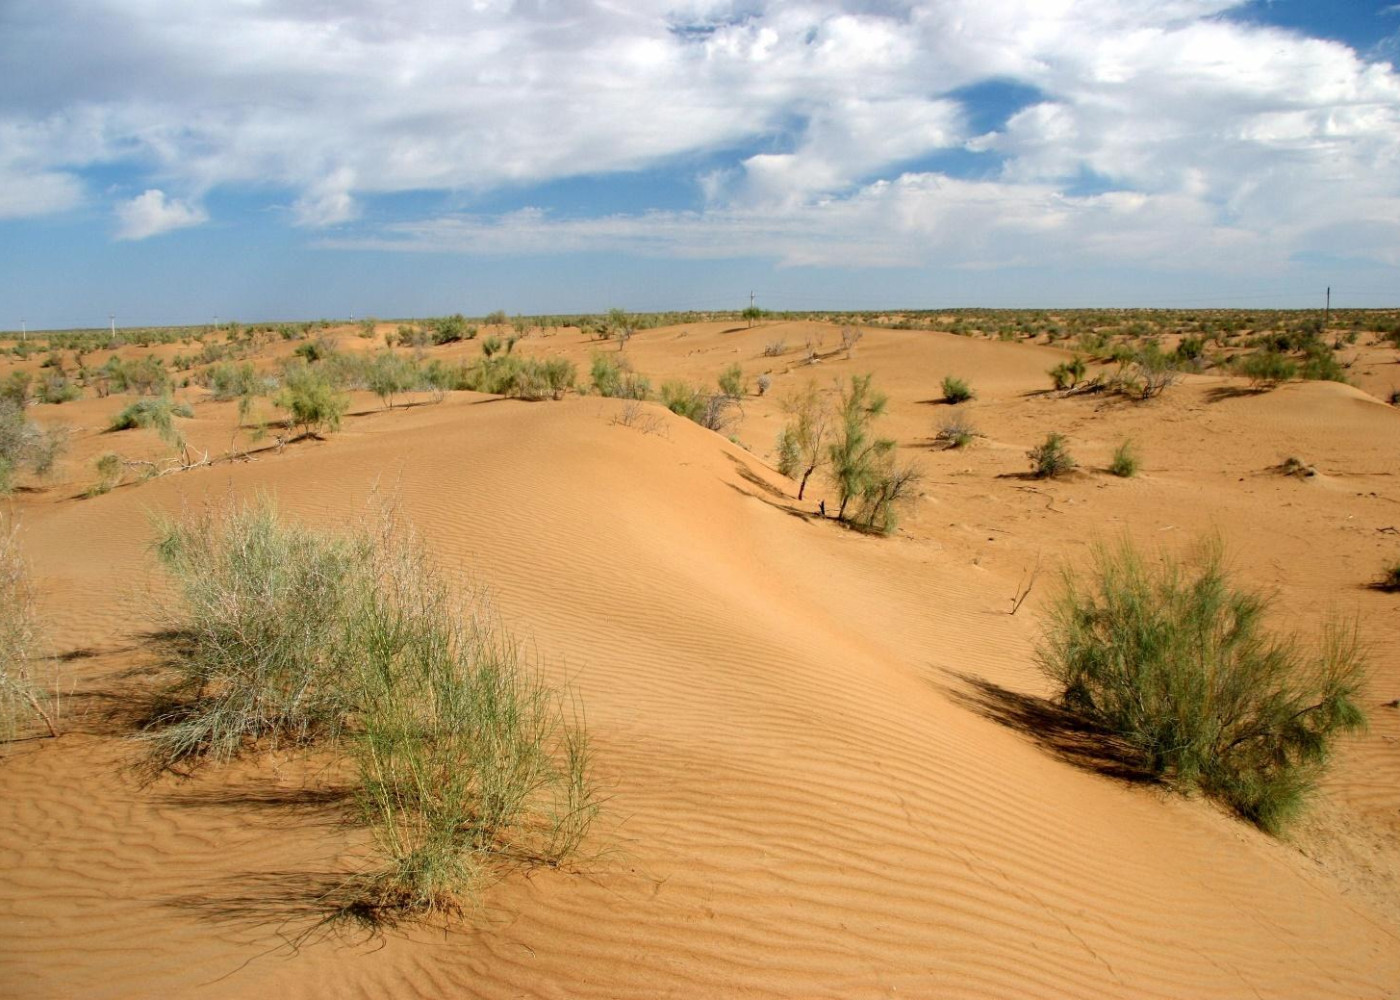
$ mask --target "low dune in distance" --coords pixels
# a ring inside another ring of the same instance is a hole
[[[63,687],[62,736],[0,748],[0,994],[16,997],[1400,997],[1400,709],[1400,597],[1367,586],[1400,548],[1400,411],[1375,397],[1400,354],[1370,347],[1363,387],[1302,381],[1257,394],[1226,375],[1191,375],[1150,401],[1049,392],[1047,373],[1068,351],[919,330],[869,329],[848,358],[827,323],[694,324],[638,332],[624,350],[637,373],[709,383],[730,363],[772,385],[745,398],[733,442],[651,404],[577,395],[536,403],[457,391],[392,409],[359,392],[340,432],[81,498],[96,457],[116,445],[101,429],[130,396],[33,407],[35,420],[75,426],[69,452],[51,484],[13,498]],[[481,586],[553,680],[572,688],[585,712],[607,801],[578,869],[508,876],[489,890],[482,913],[461,922],[406,924],[378,935],[319,929],[310,889],[363,844],[336,797],[334,772],[314,755],[279,753],[143,784],[135,773],[130,704],[151,683],[150,596],[163,586],[150,551],[150,518],[223,497],[264,493],[301,521],[336,529],[388,496],[421,533],[438,563]],[[1370,653],[1367,733],[1347,740],[1307,816],[1282,838],[1271,838],[1204,799],[1113,777],[1063,758],[1037,737],[1030,709],[1051,692],[1033,653],[1061,565],[1086,566],[1091,543],[1126,535],[1144,547],[1178,553],[1211,533],[1222,538],[1238,579],[1274,594],[1275,624],[1313,639],[1328,612],[1355,615]],[[854,532],[816,514],[833,493],[819,477],[803,501],[773,466],[785,395],[865,372],[891,399],[877,426],[925,475],[918,497],[890,538]],[[193,449],[222,455],[235,432],[235,406],[185,388],[196,415],[180,424]],[[938,446],[944,375],[966,379],[977,397],[957,407],[982,435],[966,450]],[[521,341],[517,353],[577,361],[619,349],[567,328]],[[1030,480],[1026,452],[1052,430],[1065,434],[1081,469],[1059,480]],[[1123,439],[1134,441],[1143,469],[1128,480],[1104,471]],[[151,430],[121,432],[124,455],[159,456],[165,447]],[[428,349],[451,360],[477,356],[479,341]],[[1275,468],[1296,455],[1316,474],[1288,477]]]

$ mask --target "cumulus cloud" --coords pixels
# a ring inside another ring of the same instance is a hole
[[[0,11],[0,58],[10,71],[0,99],[0,140],[22,136],[23,167],[30,193],[0,195],[0,213],[60,211],[80,199],[82,169],[119,163],[155,183],[193,192],[238,185],[279,190],[293,224],[313,228],[351,224],[375,196],[410,191],[448,192],[467,204],[482,192],[705,159],[694,212],[650,212],[583,220],[528,212],[489,217],[452,215],[340,235],[334,245],[454,248],[466,253],[489,241],[502,253],[601,247],[692,256],[761,253],[791,263],[946,261],[976,267],[1074,253],[1174,267],[1186,260],[1268,263],[1357,232],[1357,252],[1380,262],[1394,258],[1389,236],[1400,224],[1400,75],[1341,44],[1223,18],[1239,0],[917,0],[893,5],[844,0],[642,0],[624,5],[575,0],[304,3],[293,0],[13,0]],[[203,211],[152,188],[121,208],[126,239],[203,221]],[[988,81],[1013,81],[1041,98],[979,135],[961,90]],[[983,165],[976,178],[930,165],[953,153]]]
[[[207,213],[200,207],[178,199],[168,199],[164,192],[158,189],[151,189],[138,196],[118,205],[116,211],[119,222],[118,239],[136,241],[170,231],[202,224],[208,219]]]

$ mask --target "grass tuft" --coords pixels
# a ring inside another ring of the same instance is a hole
[[[1124,478],[1131,478],[1137,474],[1140,462],[1134,446],[1130,439],[1125,439],[1115,451],[1109,467],[1110,474]]]

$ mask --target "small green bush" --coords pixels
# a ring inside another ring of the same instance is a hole
[[[1297,364],[1285,354],[1269,349],[1264,349],[1236,357],[1231,363],[1231,368],[1235,373],[1248,379],[1255,388],[1271,388],[1297,376]]]
[[[742,368],[738,363],[734,363],[723,371],[718,378],[718,385],[721,392],[727,397],[737,400],[743,398],[747,393],[747,383]]]
[[[324,374],[308,366],[292,366],[284,372],[282,387],[273,400],[275,405],[288,411],[291,426],[303,436],[337,431],[349,404],[349,397],[335,388]]]
[[[1082,358],[1076,355],[1070,362],[1062,362],[1049,371],[1055,390],[1063,390],[1072,388],[1085,377],[1087,369],[1086,364]]]
[[[734,398],[723,392],[715,393],[674,380],[663,384],[661,388],[661,402],[672,412],[684,417],[710,430],[722,433],[734,422],[737,404]]]
[[[163,396],[135,401],[127,406],[114,417],[109,425],[108,430],[114,432],[138,428],[153,428],[168,437],[170,432],[172,417],[193,418],[193,412],[189,406],[177,402],[169,396]]]
[[[500,351],[503,345],[500,337],[495,335],[489,335],[482,342],[482,351],[484,356],[489,359]]]
[[[942,381],[942,388],[944,401],[950,404],[958,404],[975,398],[975,394],[965,380],[951,376],[945,376]]]
[[[1185,564],[1168,558],[1148,565],[1126,540],[1115,549],[1097,549],[1093,580],[1086,585],[1067,570],[1060,595],[1051,609],[1037,660],[1058,687],[1062,704],[1122,738],[1150,772],[1215,797],[1267,831],[1276,832],[1296,813],[1321,774],[1338,735],[1365,725],[1355,700],[1362,688],[1365,668],[1353,627],[1331,626],[1318,652],[1308,654],[1296,639],[1270,635],[1265,628],[1266,599],[1234,585],[1226,574],[1219,544],[1205,546]]]
[[[67,443],[68,435],[66,428],[42,428],[27,420],[24,410],[10,398],[0,397],[0,493],[8,493],[13,487],[14,474],[21,468],[26,468],[37,475],[45,476],[50,473]]]
[[[652,386],[646,378],[632,372],[625,358],[619,355],[606,355],[594,351],[591,362],[591,381],[594,389],[600,396],[642,400],[650,399]]]
[[[1066,437],[1056,432],[1051,432],[1045,441],[1030,450],[1027,454],[1031,464],[1033,475],[1038,478],[1052,478],[1067,473],[1077,467],[1077,463],[1069,453],[1066,446]]]
[[[1124,478],[1129,478],[1135,476],[1139,467],[1139,460],[1131,439],[1125,439],[1115,451],[1109,467],[1110,474]]]

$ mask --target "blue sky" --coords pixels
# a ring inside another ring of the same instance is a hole
[[[1335,305],[1400,305],[1400,4],[1306,0],[851,0],[672,0],[623,6],[579,0],[461,3],[456,0],[5,0],[0,9],[0,329],[151,324],[378,315],[738,308],[757,297],[769,309],[994,306],[1314,306],[1330,284]]]

